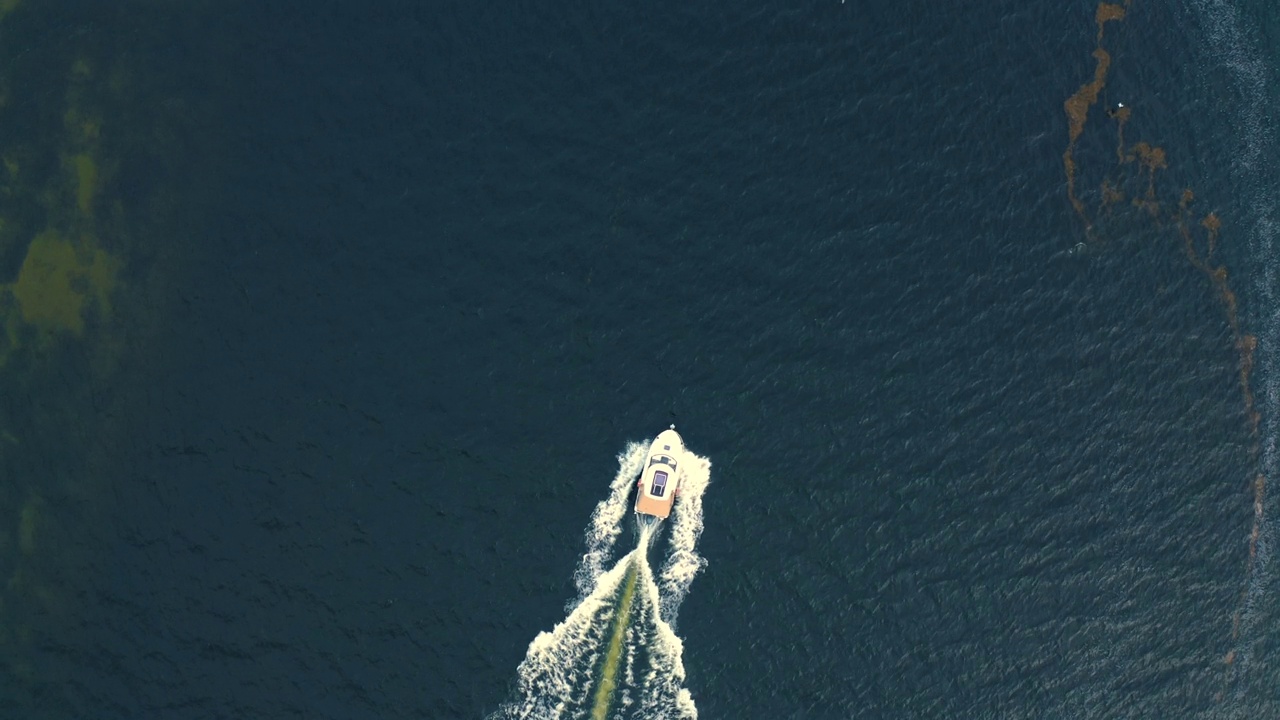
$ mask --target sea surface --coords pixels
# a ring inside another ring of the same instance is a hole
[[[231,2],[0,0],[0,717],[47,719],[638,717],[759,718],[1280,718],[1280,569],[1275,563],[1280,424],[1280,13],[1263,0],[936,3],[894,0],[743,3]],[[702,474],[652,545],[627,511],[633,453],[674,423]],[[550,647],[581,671],[571,697],[529,682],[530,659]]]

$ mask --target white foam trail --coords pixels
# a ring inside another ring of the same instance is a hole
[[[1256,397],[1262,420],[1260,430],[1261,472],[1273,486],[1264,496],[1259,537],[1245,594],[1239,645],[1235,650],[1235,662],[1240,674],[1247,675],[1253,647],[1267,618],[1258,616],[1271,609],[1264,599],[1273,580],[1270,575],[1271,546],[1274,538],[1273,521],[1266,519],[1275,517],[1274,484],[1280,477],[1280,453],[1277,446],[1277,416],[1280,411],[1280,307],[1276,297],[1280,256],[1280,205],[1280,179],[1275,162],[1277,155],[1271,115],[1273,100],[1267,63],[1258,50],[1259,39],[1228,0],[1191,0],[1207,40],[1201,56],[1217,66],[1213,70],[1224,70],[1234,85],[1236,101],[1229,104],[1232,121],[1242,135],[1241,150],[1234,157],[1232,169],[1251,215],[1241,222],[1246,228],[1253,280],[1248,297],[1250,324],[1254,329],[1258,344],[1254,353]]]
[[[696,552],[697,543],[704,529],[702,499],[710,480],[710,460],[687,451],[683,465],[680,489],[672,514],[669,554],[660,572],[661,604],[661,616],[670,626],[675,626],[678,610],[684,599],[694,578],[706,566],[706,560]]]
[[[535,637],[517,671],[517,697],[491,716],[491,720],[587,718],[614,620],[629,569],[636,569],[636,587],[624,639],[618,686],[610,704],[609,717],[654,720],[697,720],[697,711],[690,692],[684,687],[683,644],[665,618],[679,607],[694,576],[706,563],[696,552],[696,543],[702,531],[701,497],[709,480],[710,461],[692,454],[686,458],[681,493],[673,511],[670,555],[663,566],[661,592],[645,555],[660,526],[657,522],[639,524],[636,549],[619,559],[609,571],[603,572],[626,520],[631,487],[638,476],[650,443],[631,443],[619,457],[619,472],[611,484],[609,496],[596,507],[586,533],[587,548],[574,575],[580,597],[569,604],[567,619]]]
[[[628,567],[628,556],[607,573],[601,574],[592,594],[582,600],[566,619],[549,632],[540,632],[530,645],[525,658],[517,669],[517,690],[520,700],[504,707],[494,718],[560,718],[571,707],[584,705],[591,681],[591,675],[610,620],[616,610],[613,602],[623,583]]]
[[[644,617],[649,632],[645,640],[649,656],[649,668],[639,688],[638,708],[640,717],[656,720],[696,720],[698,715],[691,693],[684,685],[686,675],[682,660],[683,644],[672,628],[659,613],[664,601],[647,560],[641,557],[639,564],[637,604]]]
[[[623,520],[627,512],[631,488],[638,477],[645,459],[649,443],[629,443],[624,451],[618,455],[619,470],[611,484],[609,496],[597,504],[586,532],[587,549],[580,561],[574,575],[575,584],[579,593],[577,598],[566,605],[566,612],[592,594],[597,580],[601,575],[623,526]]]
[[[619,714],[625,715],[627,710],[636,703],[632,689],[637,686],[637,677],[636,673],[640,648],[638,624],[634,622],[627,632],[626,643],[626,658],[624,666],[623,679],[621,686],[621,696],[617,703],[620,710]]]

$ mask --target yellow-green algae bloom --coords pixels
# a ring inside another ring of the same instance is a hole
[[[0,0],[0,20],[3,20],[3,18],[15,9],[21,2],[21,0]]]
[[[83,59],[74,61],[71,68],[72,88],[69,92],[64,124],[68,132],[67,142],[73,152],[63,156],[64,176],[70,186],[67,191],[47,194],[48,202],[58,223],[42,229],[30,240],[16,280],[0,285],[0,292],[9,295],[13,301],[0,304],[9,311],[3,321],[6,342],[0,352],[0,368],[17,347],[22,327],[33,327],[46,336],[64,333],[79,337],[84,335],[86,318],[92,313],[103,319],[110,315],[112,296],[121,262],[102,248],[93,232],[95,200],[99,189],[100,173],[94,154],[100,132],[99,122],[86,115],[79,106],[80,93],[74,88],[92,77],[92,71]],[[16,160],[6,157],[4,162],[10,187],[16,184],[19,168]],[[0,216],[0,237],[12,242],[22,240],[4,232],[4,219]]]
[[[115,283],[119,262],[102,250],[86,244],[77,247],[52,231],[45,231],[32,240],[17,280],[9,288],[18,303],[22,320],[45,331],[65,330],[78,335],[83,334],[86,309],[92,304],[103,316],[110,313],[110,295]]]

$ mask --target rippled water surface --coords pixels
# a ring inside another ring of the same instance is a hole
[[[520,664],[593,587],[581,570],[622,456],[672,423],[711,468],[699,515],[701,572],[672,604],[660,559],[610,570],[636,543],[625,514],[616,553],[590,571],[604,583],[595,643],[575,657],[606,659],[619,598],[638,628],[678,606],[682,688],[700,718],[1275,717],[1276,572],[1272,559],[1280,348],[1274,47],[1279,19],[1260,2],[987,3],[963,9],[918,2],[505,6],[470,3],[69,3],[0,1],[0,606],[0,715],[38,718],[488,718],[522,697]]]

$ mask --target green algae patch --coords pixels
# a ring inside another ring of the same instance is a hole
[[[18,344],[18,326],[20,321],[13,312],[5,312],[3,308],[5,297],[0,295],[0,317],[3,321],[3,332],[0,336],[0,370],[5,368],[14,349]]]
[[[18,535],[19,547],[24,555],[31,555],[36,549],[37,528],[39,524],[43,500],[38,497],[32,497],[23,506],[19,520]]]
[[[92,214],[93,200],[97,190],[98,178],[98,171],[96,162],[87,154],[82,153],[72,157],[71,162],[75,172],[77,206],[81,214],[88,216]]]
[[[154,65],[150,49],[172,40],[167,33],[191,27],[193,6],[214,5],[205,2],[159,3],[141,23],[130,3],[92,3],[93,32],[67,32],[59,3],[0,0],[0,217],[0,398],[16,398],[18,403],[0,402],[0,683],[0,717],[57,719],[74,716],[74,665],[49,661],[47,647],[75,647],[87,620],[108,613],[83,589],[97,582],[102,548],[87,541],[115,506],[107,479],[122,471],[115,449],[147,408],[137,399],[148,365],[137,357],[161,339],[169,314],[151,299],[170,296],[191,266],[186,252],[205,250],[185,243],[185,230],[206,207],[189,201],[221,186],[215,177],[192,177],[183,170],[217,145],[193,132],[217,98],[190,91],[190,65]],[[56,42],[26,42],[46,35]],[[115,42],[123,31],[132,41]]]
[[[0,20],[1,20],[20,5],[21,0],[0,0]]]
[[[104,317],[110,314],[110,300],[120,263],[106,252],[89,245],[79,248],[55,233],[46,231],[32,240],[17,279],[10,289],[19,306],[23,321],[47,331],[68,331],[80,336],[83,332],[86,312],[91,306]]]

